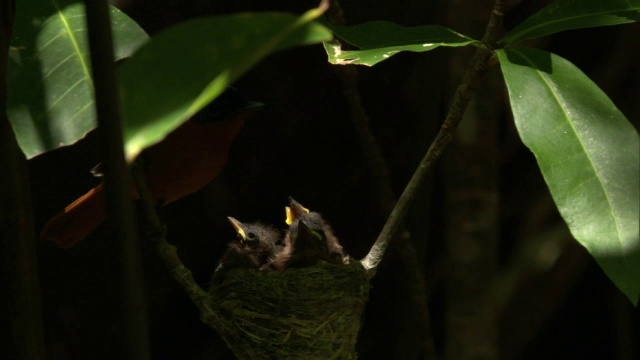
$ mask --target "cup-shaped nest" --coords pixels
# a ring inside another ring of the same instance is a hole
[[[315,266],[278,272],[249,269],[234,269],[229,271],[224,280],[210,289],[210,306],[214,315],[203,319],[219,332],[239,359],[357,359],[355,346],[361,324],[363,310],[368,297],[370,285],[364,269],[359,262],[355,261],[348,265],[335,265],[321,261]]]

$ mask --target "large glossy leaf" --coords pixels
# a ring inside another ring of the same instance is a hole
[[[504,41],[507,45],[523,40],[547,35],[567,30],[612,25],[640,21],[640,0],[558,0],[533,15],[511,31]]]
[[[311,21],[323,13],[325,7],[320,7],[299,16],[282,13],[252,13],[195,19],[175,26],[154,37],[123,65],[120,73],[123,117],[125,124],[125,143],[127,156],[130,161],[143,149],[157,142],[221,93],[227,85],[239,77],[257,62],[273,52],[299,45],[318,43],[331,39],[332,33],[324,27]]]
[[[574,65],[559,56],[544,51],[529,49],[506,49],[497,52],[508,90],[513,113],[519,134],[524,143],[534,154],[558,208],[576,240],[586,247],[613,282],[636,304],[640,296],[640,245],[639,230],[640,208],[639,180],[640,168],[640,150],[638,133],[606,95]]]
[[[9,116],[21,148],[28,158],[58,147],[74,143],[95,127],[94,98],[85,28],[84,5],[68,0],[22,0],[17,2],[16,25],[10,51],[9,74]],[[115,8],[111,8],[112,26],[114,33],[114,51],[117,59],[129,56],[149,37],[135,22]]]
[[[338,26],[328,25],[338,38],[349,44],[359,48],[359,50],[343,50],[340,42],[336,40],[323,43],[330,62],[339,65],[354,64],[372,66],[402,51],[420,52],[429,51],[441,46],[448,46],[452,47],[469,45],[477,41],[442,26],[432,25],[413,27],[405,27],[386,21],[375,21],[352,26]]]

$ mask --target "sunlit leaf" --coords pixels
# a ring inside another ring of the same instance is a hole
[[[402,51],[420,52],[429,51],[441,46],[448,46],[452,47],[469,45],[477,41],[442,26],[432,25],[413,27],[405,27],[386,21],[375,21],[352,26],[340,26],[328,25],[335,34],[341,41],[336,40],[323,43],[330,62],[339,65],[354,64],[372,66]],[[360,49],[358,50],[344,50],[340,42],[345,42]]]
[[[259,61],[271,53],[291,47],[331,40],[332,34],[328,29],[311,21],[322,14],[325,8],[315,8],[300,16],[282,13],[252,13],[202,18],[179,24],[155,36],[132,57],[123,64],[120,74],[123,118],[125,123],[125,143],[127,156],[130,161],[143,149],[161,140],[170,132],[220,94],[226,86],[238,78]]]
[[[639,223],[640,219],[640,143],[638,133],[611,101],[594,83],[569,61],[548,52],[530,49],[506,49],[497,52],[507,86],[515,122],[522,141],[534,154],[556,204],[575,239],[585,246],[612,281],[637,305],[640,295],[640,251]]]
[[[567,30],[613,25],[640,21],[640,0],[557,0],[533,15],[511,31],[503,41],[508,45],[519,41],[543,36]]]
[[[82,2],[41,0],[22,0],[17,2],[16,25],[10,51],[9,74],[9,116],[21,148],[28,158],[58,147],[74,143],[95,127],[95,117],[93,83],[91,78],[84,9]],[[116,58],[120,59],[131,55],[149,37],[135,22],[115,8],[111,8],[112,27],[114,34],[114,49]]]

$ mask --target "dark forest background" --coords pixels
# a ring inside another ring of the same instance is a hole
[[[361,359],[420,359],[424,296],[415,286],[416,269],[424,274],[433,337],[438,352],[450,351],[452,337],[451,314],[463,293],[450,283],[461,276],[453,253],[480,257],[479,269],[491,273],[514,272],[512,281],[505,284],[504,309],[492,313],[491,322],[502,359],[637,359],[640,354],[640,316],[624,295],[610,282],[586,251],[572,239],[555,208],[532,154],[520,142],[512,120],[499,68],[495,66],[466,113],[454,143],[446,152],[415,203],[406,222],[417,262],[409,265],[396,243],[392,243],[373,282],[358,348]],[[232,216],[244,221],[260,220],[284,228],[284,209],[289,195],[329,219],[347,252],[357,259],[364,257],[386,220],[376,183],[365,160],[335,66],[329,65],[321,45],[287,50],[265,59],[234,85],[248,98],[266,103],[265,109],[248,121],[233,146],[230,159],[223,173],[206,188],[165,208],[162,214],[168,228],[168,241],[178,246],[179,254],[199,282],[205,285],[226,245],[235,235],[225,216]],[[426,53],[402,53],[371,68],[358,67],[360,95],[387,164],[395,196],[400,194],[447,113],[448,103],[474,51],[470,48],[442,48]],[[103,227],[74,249],[62,250],[49,243],[37,244],[46,340],[50,359],[119,359],[123,324],[118,312],[118,267],[116,247]],[[637,128],[640,117],[640,26],[634,24],[561,33],[529,42],[533,46],[549,50],[572,61],[603,89]],[[233,359],[233,355],[216,333],[200,321],[196,308],[168,274],[150,246],[143,246],[153,359]],[[48,218],[98,183],[88,171],[99,161],[95,133],[75,145],[39,156],[28,163],[38,233]],[[341,1],[348,25],[375,20],[387,20],[408,26],[439,24],[476,38],[482,37],[493,1],[483,0],[443,1]],[[176,23],[200,16],[252,11],[282,11],[300,13],[316,4],[312,1],[285,1],[123,0],[114,3],[152,35]],[[505,28],[512,27],[551,1],[545,0],[506,1]],[[457,241],[456,230],[478,223],[484,237],[472,249]],[[459,204],[479,192],[491,198],[495,206]],[[478,289],[485,283],[479,274]],[[480,303],[475,315],[484,311]]]

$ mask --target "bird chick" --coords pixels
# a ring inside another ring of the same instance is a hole
[[[284,250],[275,259],[270,267],[279,270],[283,270],[287,268],[296,268],[312,266],[316,264],[318,260],[322,260],[335,264],[345,264],[349,262],[349,257],[347,256],[330,226],[322,217],[319,213],[310,211],[292,198],[289,198],[290,202],[290,206],[286,207],[286,223],[290,226],[284,240],[285,246]]]
[[[258,269],[262,266],[273,261],[282,251],[283,247],[280,232],[268,225],[257,222],[255,223],[243,223],[231,217],[227,218],[237,233],[237,238],[230,242],[226,251],[219,262],[214,273],[214,281],[221,278],[229,269],[236,268],[251,268]]]

